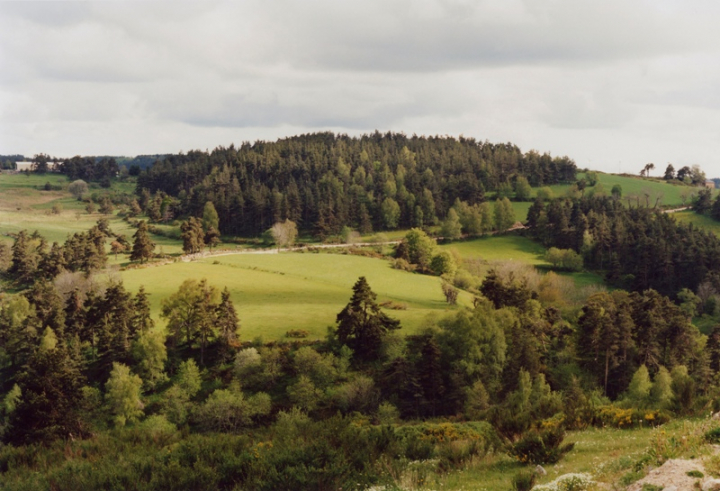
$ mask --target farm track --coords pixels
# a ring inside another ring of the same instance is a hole
[[[365,247],[381,245],[392,245],[400,243],[402,240],[394,240],[396,241],[376,242],[346,243],[336,244],[325,244],[309,246],[304,246],[285,248],[257,249],[233,250],[223,250],[215,252],[209,252],[205,251],[200,253],[190,254],[181,256],[182,262],[188,262],[211,257],[216,257],[232,255],[247,254],[277,254],[281,252],[293,252],[316,249],[344,248],[345,247]]]

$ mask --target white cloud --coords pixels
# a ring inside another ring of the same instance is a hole
[[[715,32],[720,8],[708,1],[620,1],[595,2],[572,0],[417,0],[350,2],[280,0],[272,2],[256,0],[239,2],[0,2],[0,153],[103,154],[155,153],[213,147],[256,138],[272,139],[302,132],[329,129],[357,134],[375,129],[424,134],[461,134],[569,155],[581,164],[616,171],[619,160],[629,167],[637,162],[700,163],[710,175],[720,175],[720,163],[715,162],[717,134],[720,130],[720,35]]]

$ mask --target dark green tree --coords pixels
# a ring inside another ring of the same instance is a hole
[[[140,221],[137,230],[133,236],[134,240],[132,252],[130,259],[133,261],[139,261],[142,263],[146,261],[152,257],[155,246],[155,243],[150,239],[147,228],[147,225],[145,221]]]
[[[183,241],[183,252],[186,254],[192,254],[200,252],[204,249],[205,245],[204,236],[203,225],[200,220],[195,217],[190,217],[188,220],[182,223],[180,228],[181,232],[181,237]]]
[[[380,308],[376,302],[376,295],[370,288],[365,277],[360,277],[353,287],[353,294],[348,304],[337,316],[337,327],[336,334],[340,343],[346,345],[353,350],[355,359],[361,362],[369,362],[377,359],[383,339],[388,331],[400,329],[400,322],[387,316]]]
[[[6,441],[18,445],[33,443],[48,442],[59,438],[82,437],[86,430],[80,413],[83,399],[82,387],[86,382],[75,362],[70,358],[68,350],[60,343],[56,348],[47,350],[37,349],[28,360],[27,367],[18,380],[22,396],[10,420],[10,429],[5,436]]]
[[[664,178],[666,180],[671,180],[675,179],[675,170],[673,165],[672,164],[668,164],[665,171]]]
[[[154,322],[151,317],[151,311],[148,297],[149,295],[145,290],[143,285],[141,285],[133,301],[133,312],[131,322],[131,335],[136,336],[140,333],[146,333],[154,326]]]
[[[233,349],[238,347],[238,332],[240,324],[234,305],[230,297],[230,293],[227,287],[222,291],[220,302],[216,308],[215,317],[216,318],[215,325],[218,331],[219,353],[219,357],[222,362],[229,361]]]
[[[697,197],[694,202],[693,207],[694,211],[699,214],[704,214],[712,209],[712,197],[711,190],[707,188],[702,188],[699,192]]]
[[[422,348],[420,357],[416,366],[419,383],[422,389],[424,404],[424,409],[423,413],[428,416],[435,417],[439,409],[445,389],[442,377],[441,352],[436,340],[431,336],[427,336]]]

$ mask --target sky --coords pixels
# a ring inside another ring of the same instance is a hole
[[[193,1],[0,2],[0,154],[125,155],[172,153],[329,130],[358,136],[375,130],[403,132],[407,134],[464,136],[572,157],[580,168],[636,173],[652,161],[659,175],[667,166],[700,165],[710,178],[720,175],[720,2],[687,0],[494,0],[362,0],[249,0],[245,1]]]

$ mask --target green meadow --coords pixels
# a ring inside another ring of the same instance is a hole
[[[335,317],[350,300],[353,285],[360,276],[365,276],[380,302],[391,301],[408,306],[405,310],[385,310],[389,315],[402,321],[402,334],[416,333],[429,313],[441,314],[458,308],[448,306],[442,293],[440,278],[410,273],[392,269],[389,262],[370,258],[336,254],[285,253],[281,254],[242,254],[214,257],[188,263],[175,263],[162,266],[128,270],[121,273],[124,283],[129,290],[137,291],[141,284],[149,291],[154,316],[158,318],[162,299],[174,293],[184,280],[207,278],[209,284],[221,289],[228,288],[241,320],[241,337],[246,340],[260,336],[267,340],[282,338],[289,329],[306,329],[312,338],[322,338],[326,333],[326,327],[335,324]],[[463,292],[459,299],[459,305],[471,305],[471,295]]]
[[[720,222],[715,220],[707,215],[700,215],[691,210],[684,210],[686,211],[676,212],[671,215],[679,222],[690,223],[697,227],[705,229],[720,237]]]
[[[547,265],[544,256],[546,249],[540,244],[522,236],[512,235],[496,235],[463,241],[453,242],[441,245],[441,249],[456,250],[463,258],[474,259],[481,259],[489,262],[500,261],[517,261],[535,265]]]
[[[598,180],[607,195],[609,195],[614,185],[620,185],[622,189],[623,202],[627,202],[624,198],[631,196],[640,196],[644,205],[644,195],[648,194],[652,207],[657,197],[661,197],[660,204],[666,207],[683,206],[683,193],[688,195],[686,202],[689,202],[689,195],[697,192],[700,188],[677,184],[669,183],[657,177],[644,178],[639,176],[616,175],[597,172]],[[568,184],[549,186],[557,196],[564,196],[572,185]],[[585,192],[589,192],[597,187],[588,187]],[[584,173],[578,173],[578,179],[584,177]],[[659,170],[655,169],[654,173],[658,176]]]
[[[105,215],[98,213],[88,214],[85,209],[86,204],[75,199],[67,190],[70,181],[63,175],[49,173],[44,175],[26,174],[27,173],[14,174],[0,173],[0,240],[13,241],[6,235],[18,233],[20,230],[37,231],[50,243],[54,242],[63,243],[69,234],[86,231],[102,218],[107,218],[114,233],[125,234],[129,239],[136,230],[115,215]],[[157,245],[156,252],[167,254],[178,254],[182,252],[181,242],[164,236],[152,235]],[[131,182],[114,182],[110,190],[106,190],[94,184],[90,185],[89,194],[97,193],[101,194],[111,191],[130,193],[134,191],[135,185]],[[39,189],[49,182],[53,187],[61,186],[62,190],[45,191]],[[61,210],[59,214],[53,214],[51,210],[55,204],[60,205]],[[173,227],[164,226],[168,229]]]

